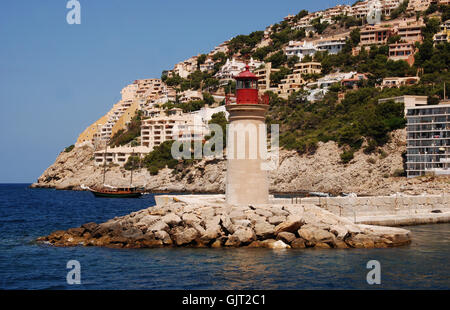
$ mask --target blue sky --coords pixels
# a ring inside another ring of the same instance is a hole
[[[286,15],[295,14],[302,9],[312,11],[355,1],[333,0],[299,1],[287,0],[231,0],[227,1],[201,0],[192,1],[170,0],[81,0],[81,25],[67,25],[66,20],[66,0],[1,0],[0,9],[0,183],[34,182],[65,147],[74,143],[78,135],[89,125],[108,111],[114,103],[120,99],[120,90],[135,79],[159,77],[162,70],[172,68],[175,63],[199,53],[207,53],[216,45],[238,34],[246,34],[280,21]]]

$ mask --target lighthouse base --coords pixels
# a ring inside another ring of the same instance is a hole
[[[269,187],[268,172],[264,169],[266,160],[264,155],[267,154],[267,136],[265,124],[265,114],[269,105],[257,104],[235,104],[226,106],[229,116],[230,125],[227,134],[227,163],[226,186],[226,203],[234,205],[265,204],[269,203]]]

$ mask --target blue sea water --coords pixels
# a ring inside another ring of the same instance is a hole
[[[56,230],[77,227],[86,222],[100,222],[154,205],[154,195],[146,195],[140,199],[97,199],[88,192],[60,191],[45,189],[29,189],[27,184],[4,185],[0,185],[0,289],[381,289],[450,289],[450,283],[450,224],[425,225],[407,228],[413,231],[413,243],[409,246],[391,249],[303,250],[237,249],[194,249],[184,248],[150,249],[116,249],[88,247],[59,248],[35,243],[35,239]],[[78,260],[81,265],[81,285],[67,285],[66,280],[67,271],[66,265],[69,260]],[[367,283],[366,276],[369,271],[366,267],[368,260],[378,260],[381,265],[381,285],[371,285]]]

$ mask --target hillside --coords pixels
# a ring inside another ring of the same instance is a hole
[[[432,193],[438,193],[450,189],[450,179],[427,177],[409,179],[394,176],[403,169],[402,153],[405,151],[404,130],[399,130],[394,132],[389,143],[382,147],[379,154],[366,155],[361,151],[356,152],[353,160],[348,164],[341,164],[340,150],[335,142],[320,143],[314,155],[299,155],[294,151],[282,151],[280,155],[280,165],[278,169],[270,173],[271,187],[271,192],[287,193],[305,191],[317,191],[330,192],[336,194],[354,192],[360,195],[392,194],[398,192],[413,194]],[[177,192],[183,191],[192,192],[223,192],[226,169],[226,161],[200,161],[192,166],[177,172],[171,169],[166,168],[160,171],[158,175],[152,175],[145,169],[134,171],[133,182],[135,186],[143,186],[148,190],[154,191]],[[101,184],[103,176],[103,168],[94,166],[91,148],[86,146],[81,148],[76,148],[69,153],[63,152],[59,155],[55,163],[46,170],[33,187],[47,187],[61,189],[80,189],[80,185],[92,186],[97,184]],[[109,167],[106,176],[106,183],[115,186],[128,186],[131,172],[116,166]]]
[[[176,107],[184,113],[197,111],[204,106],[216,106],[225,102],[214,99],[235,90],[235,83],[220,78],[223,69],[230,60],[245,61],[253,60],[272,65],[267,74],[270,81],[262,91],[269,95],[270,108],[265,122],[269,124],[280,124],[280,145],[283,149],[279,168],[271,174],[272,191],[283,192],[305,191],[344,192],[356,192],[360,194],[386,194],[402,191],[418,193],[426,191],[436,192],[448,186],[446,179],[430,178],[405,179],[405,134],[404,104],[392,101],[379,103],[379,99],[408,95],[421,95],[427,97],[428,104],[438,104],[450,90],[450,43],[433,44],[435,35],[450,18],[450,5],[434,5],[423,11],[410,11],[407,0],[389,15],[383,15],[380,27],[398,29],[391,25],[420,25],[420,38],[411,42],[414,53],[413,62],[392,59],[389,45],[405,43],[399,31],[380,44],[362,45],[362,31],[371,27],[361,18],[349,15],[353,7],[339,6],[318,12],[301,11],[263,30],[237,36],[221,44],[208,54],[199,54],[175,65],[173,70],[165,71],[155,83],[165,87],[165,97],[149,97],[140,111],[128,111],[126,101],[120,103],[127,112],[128,123],[122,120],[124,126],[108,139],[110,145],[137,146],[140,142],[140,123],[147,118],[144,114],[156,108],[166,112]],[[177,163],[163,155],[163,148],[156,148],[141,161],[131,158],[127,164],[146,168],[134,172],[134,184],[156,191],[223,191],[225,163],[221,161]],[[93,165],[93,149],[83,142],[82,146],[60,154],[55,163],[44,172],[35,186],[79,189],[81,184],[90,185],[101,184],[103,168]],[[291,45],[332,40],[341,40],[342,49],[335,53],[319,50],[302,58],[287,55],[286,49]],[[117,186],[128,185],[129,170],[112,165],[108,170],[107,183]],[[398,78],[411,77],[416,82],[398,87],[382,87],[385,79],[392,77]],[[313,73],[295,73],[300,64],[319,63],[321,69]],[[343,73],[357,75],[360,79],[350,86],[333,77]],[[130,84],[122,92],[129,94],[147,85],[148,80],[140,80],[136,85]],[[226,120],[217,116],[212,119],[225,126]],[[197,97],[187,98],[186,92],[197,92]],[[323,95],[317,98],[311,94],[323,90]],[[171,90],[174,97],[166,97]],[[292,79],[301,82],[289,84]]]

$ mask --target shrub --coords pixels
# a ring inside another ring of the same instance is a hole
[[[131,142],[141,135],[141,111],[138,111],[127,126],[126,130],[122,129],[118,130],[114,136],[110,139],[109,145],[114,146],[120,146],[125,145]]]
[[[75,146],[74,145],[70,145],[70,146],[65,148],[64,152],[68,153],[72,151],[73,150]]]
[[[401,177],[405,176],[405,171],[402,169],[397,169],[393,172],[392,176],[397,177]]]
[[[375,164],[376,163],[376,159],[375,159],[371,157],[367,159],[367,162],[371,164]]]
[[[166,141],[161,144],[155,147],[153,151],[146,155],[143,161],[144,166],[148,169],[151,174],[153,175],[157,174],[160,169],[167,167],[173,169],[177,165],[178,161],[172,157],[171,150],[172,145],[175,141]]]
[[[348,151],[344,151],[340,156],[342,163],[344,163],[345,164],[350,162],[354,157],[354,150],[346,150]]]

